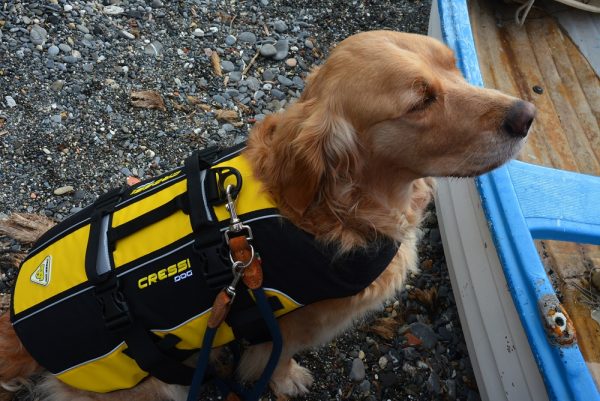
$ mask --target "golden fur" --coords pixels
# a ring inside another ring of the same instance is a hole
[[[433,176],[471,176],[483,173],[505,162],[517,153],[525,136],[508,135],[503,128],[508,112],[519,100],[496,91],[474,87],[466,83],[456,68],[452,52],[438,41],[424,36],[377,30],[352,36],[338,46],[324,65],[314,70],[300,99],[283,112],[269,116],[253,129],[245,152],[257,177],[275,199],[282,213],[297,226],[315,235],[319,240],[337,244],[342,252],[366,245],[378,236],[386,235],[401,243],[399,251],[382,275],[366,289],[352,297],[322,301],[302,308],[279,319],[284,341],[283,355],[271,381],[272,390],[283,399],[307,392],[313,380],[310,372],[291,359],[296,352],[325,343],[352,325],[355,320],[374,310],[401,289],[408,272],[416,270],[418,229],[426,205],[430,202],[434,185]],[[48,375],[35,390],[41,400],[56,401],[70,400],[129,401],[155,399],[183,399],[186,389],[148,379],[134,389],[105,394],[91,394],[71,389]],[[0,357],[2,380],[10,380],[33,373],[33,366],[4,318],[1,336]],[[249,382],[259,376],[271,348],[269,343],[249,347],[237,368],[240,378]],[[528,105],[532,120],[532,105]]]

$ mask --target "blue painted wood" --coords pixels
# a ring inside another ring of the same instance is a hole
[[[600,178],[598,177],[533,165],[515,161],[508,165],[509,174],[523,215],[527,225],[534,239],[547,239],[600,245]]]
[[[476,183],[481,196],[482,204],[514,302],[551,400],[600,401],[600,395],[577,345],[559,346],[550,342],[546,334],[538,307],[538,301],[543,295],[555,293],[542,265],[533,241],[530,224],[535,235],[557,235],[558,230],[546,221],[534,220],[540,209],[534,206],[537,201],[542,202],[547,187],[536,190],[538,197],[525,189],[529,182],[521,176],[523,163],[512,162],[477,179]],[[474,85],[483,86],[470,24],[466,0],[438,0],[443,39],[456,53],[459,67],[468,81]],[[563,235],[561,239],[566,240],[593,239],[581,226],[570,226],[566,233],[573,236]],[[585,222],[586,215],[569,220],[570,224]],[[550,214],[550,219],[560,213],[557,205]],[[520,201],[526,206],[524,216]],[[554,194],[561,192],[553,187]],[[513,179],[517,182],[516,188]]]

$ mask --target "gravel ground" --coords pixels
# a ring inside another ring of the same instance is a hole
[[[295,0],[217,1],[141,1],[18,1],[4,0],[0,5],[0,216],[14,212],[42,213],[58,221],[81,208],[107,189],[124,184],[128,177],[149,178],[179,165],[192,149],[216,144],[225,146],[244,141],[253,124],[298,97],[311,66],[322,63],[332,46],[350,34],[373,29],[389,29],[426,33],[430,0],[314,0],[308,3]],[[299,356],[299,361],[313,371],[317,380],[307,400],[479,400],[448,277],[434,210],[427,217],[421,249],[421,275],[411,278],[410,285],[385,310],[325,347]],[[16,273],[9,263],[0,264],[0,292],[9,293]],[[22,244],[0,236],[0,257],[24,250]]]

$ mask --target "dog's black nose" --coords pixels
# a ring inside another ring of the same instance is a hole
[[[502,125],[504,131],[511,136],[518,137],[525,137],[527,134],[535,116],[536,109],[534,105],[525,101],[519,100],[513,104],[507,113]]]

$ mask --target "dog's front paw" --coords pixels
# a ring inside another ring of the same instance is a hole
[[[271,389],[277,397],[278,401],[290,399],[288,397],[293,397],[307,393],[314,380],[310,371],[307,369],[301,366],[292,358],[286,366],[278,367],[271,379]]]

